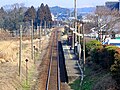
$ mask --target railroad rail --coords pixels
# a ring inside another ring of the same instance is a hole
[[[48,74],[46,84],[46,89],[44,90],[60,90],[60,74],[59,70],[60,72],[59,67],[59,63],[58,48],[58,33],[56,29],[55,31],[53,31],[52,37],[52,41],[50,49],[50,60],[48,70]]]

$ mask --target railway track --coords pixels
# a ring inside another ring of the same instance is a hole
[[[46,52],[44,56],[43,57],[42,61],[38,68],[39,71],[38,82],[36,82],[36,85],[33,90],[69,90],[71,89],[66,89],[67,85],[66,87],[66,83],[65,85],[63,81],[63,84],[60,79],[60,77],[63,77],[65,80],[64,74],[61,73],[64,73],[63,70],[58,69],[61,67],[59,65],[61,64],[61,60],[60,53],[58,51],[58,47],[61,47],[59,46],[61,45],[58,46],[58,41],[60,41],[61,33],[60,28],[56,28],[51,32],[51,36],[50,38],[48,47],[46,48]],[[60,48],[59,50],[61,50]]]
[[[55,31],[53,33],[51,46],[50,51],[50,60],[48,70],[48,74],[46,84],[46,89],[44,90],[60,90],[60,79],[59,68],[59,64],[58,49],[58,40],[57,35],[58,37],[58,33],[59,32]]]

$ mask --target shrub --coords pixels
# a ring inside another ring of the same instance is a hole
[[[115,59],[114,54],[115,56],[116,50],[118,47],[114,46],[107,46],[105,47],[106,55],[104,62],[106,63],[107,68],[111,69],[110,68],[113,63],[114,63]]]
[[[103,50],[102,52],[103,48],[103,47],[96,47],[91,51],[90,55],[91,53],[91,58],[94,63],[98,64],[102,63],[99,61],[103,60],[101,59],[102,55]]]
[[[93,49],[101,46],[101,42],[100,42],[96,40],[93,40],[87,43],[86,44],[86,56],[89,56],[90,55],[90,51]]]
[[[93,63],[97,65],[101,65],[99,66],[103,68],[103,69],[107,69],[107,70],[111,71],[111,73],[113,77],[117,82],[119,85],[120,83],[120,48],[116,47],[117,46],[106,45],[102,46],[100,42],[93,40],[95,41],[91,41],[87,43],[86,44],[86,52],[90,58]],[[96,69],[100,67],[97,67],[93,65],[93,67]]]
[[[115,59],[114,58],[115,50],[118,48],[115,46],[107,46],[101,47],[103,46],[99,46],[97,47],[96,47],[92,50],[90,54],[91,54],[91,59],[94,63],[98,64],[104,68],[105,69],[110,69],[111,65],[113,64]]]
[[[115,50],[117,51],[116,52],[114,56],[115,58],[114,64],[112,65],[110,69],[113,77],[117,82],[119,85],[120,83],[120,48],[119,48]]]

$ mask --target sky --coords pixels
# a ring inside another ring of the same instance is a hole
[[[33,5],[35,7],[41,6],[40,5],[41,3],[48,4],[49,7],[56,6],[60,6],[66,8],[73,8],[74,6],[74,0],[0,0],[0,7],[7,5],[9,5],[17,3],[24,3],[26,7],[27,5],[29,7]],[[120,1],[118,0],[77,0],[77,8],[88,7],[94,7],[98,5],[104,5],[106,1]]]

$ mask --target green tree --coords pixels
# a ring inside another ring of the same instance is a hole
[[[45,9],[45,13],[44,20],[48,23],[46,23],[47,25],[48,27],[50,23],[51,25],[52,18],[50,10],[48,5],[46,3]]]
[[[46,20],[47,24],[48,25],[52,20],[52,18],[50,10],[48,5],[46,5],[44,6],[43,2],[39,8],[38,7],[37,14],[37,22],[40,24],[41,23],[43,27]]]
[[[44,4],[42,3],[40,7],[38,8],[37,13],[37,20],[39,24],[43,22],[44,20],[45,13],[43,12],[45,12],[44,8]]]
[[[44,20],[47,21],[52,21],[52,18],[50,10],[48,5],[46,3],[45,9],[45,13]]]
[[[3,8],[2,6],[0,9],[0,28],[4,28],[4,21],[6,14],[6,13]]]
[[[15,7],[14,9],[6,13],[8,14],[6,15],[4,24],[7,30],[8,29],[12,31],[14,30],[18,30],[20,25],[23,21],[23,12],[24,14],[23,9],[22,7],[17,8]]]
[[[25,12],[24,17],[24,21],[31,21],[31,20],[35,21],[36,15],[36,11],[34,7],[32,5],[31,8],[30,8]]]

